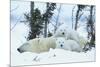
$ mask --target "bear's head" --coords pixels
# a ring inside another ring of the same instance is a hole
[[[58,37],[57,39],[56,37],[56,48],[64,48],[65,44],[65,41],[66,39],[62,37]]]
[[[31,52],[32,51],[31,48],[32,46],[28,43],[24,43],[23,45],[18,48],[17,47],[17,51],[21,53],[29,51]]]
[[[56,30],[55,37],[63,37],[67,36],[68,32],[67,34],[67,28],[68,30],[67,26],[64,26],[62,25]]]

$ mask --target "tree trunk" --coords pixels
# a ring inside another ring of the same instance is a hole
[[[44,38],[48,37],[47,36],[47,30],[48,18],[48,11],[49,3],[47,3],[46,7],[47,9],[45,15],[45,19],[44,23],[45,21],[44,30]]]
[[[47,35],[47,23],[49,22],[45,21],[44,33],[44,36],[46,39]]]
[[[74,17],[73,12],[74,14],[75,5],[72,10],[72,30],[74,27]]]
[[[80,9],[79,7],[76,13],[76,17],[75,28],[73,29],[77,30],[78,22],[78,18],[80,10]]]
[[[94,23],[92,19],[93,17],[93,6],[91,6],[90,13],[90,21],[88,21],[92,24],[90,26],[91,30],[91,34],[90,32],[91,36],[91,40],[90,43],[91,41],[91,46],[95,45],[94,44],[95,38],[95,34],[93,26]]]
[[[57,29],[58,25],[59,16],[61,8],[61,3],[58,11],[58,15],[56,21],[55,29],[54,30],[54,34]]]
[[[31,1],[30,10],[31,8],[30,13],[31,17],[31,21],[30,21],[32,24],[32,14],[34,10],[34,2]]]

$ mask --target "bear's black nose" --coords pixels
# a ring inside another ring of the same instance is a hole
[[[17,51],[20,52],[20,49],[18,47]]]
[[[64,31],[62,34],[64,35]]]
[[[60,46],[63,47],[62,43]]]
[[[18,48],[17,51],[21,53],[24,52]]]

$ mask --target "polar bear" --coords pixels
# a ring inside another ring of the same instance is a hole
[[[56,31],[56,33],[52,36],[55,37],[65,37],[67,39],[71,39],[76,41],[80,40],[77,38],[79,38],[79,34],[77,33],[78,32],[70,28],[65,24],[62,24]]]
[[[68,32],[65,30],[69,28],[68,27],[64,25],[61,25],[56,31],[54,35],[52,36],[55,37],[63,37],[68,36]]]
[[[81,52],[82,50],[81,46],[74,40],[66,40],[66,39],[62,37],[58,37],[56,40],[56,48],[59,48],[71,51]]]
[[[67,26],[65,25],[67,24],[62,24],[57,30],[55,34],[54,33],[53,37],[64,37],[66,39],[75,40],[75,41],[79,43],[77,44],[80,44],[83,49],[86,44],[87,42],[87,40],[86,40],[81,36],[78,34],[78,32],[72,29]]]
[[[53,49],[56,47],[55,38],[51,37],[47,38],[36,38],[28,41],[21,46],[17,49],[20,53],[27,52],[32,52],[39,53],[49,51],[50,48],[54,48]]]

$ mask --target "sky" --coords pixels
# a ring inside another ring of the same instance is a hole
[[[30,1],[11,1],[11,28],[15,25],[12,25],[18,23],[16,22],[20,23],[20,21],[25,21],[24,13],[29,13],[30,11]],[[60,4],[61,4],[61,8],[59,16],[59,18],[58,22],[62,23],[66,23],[68,27],[69,26],[71,29],[72,27],[72,11],[73,7],[75,7],[74,12],[74,17],[77,9],[77,8],[76,4],[69,4],[61,3],[57,3],[56,6],[57,4],[57,8],[52,12],[54,13],[51,19],[51,21],[54,25],[55,23],[54,19],[55,20],[53,17],[57,18],[58,14],[58,10],[60,6]],[[39,8],[42,14],[43,13],[44,13],[46,9],[46,3],[44,2],[35,2],[35,8]],[[80,22],[84,22],[85,18],[84,20],[84,16],[89,14],[89,12],[85,12],[83,16],[83,17]],[[51,24],[48,25],[48,27],[49,25],[48,30],[52,31],[54,26]],[[79,26],[82,28],[79,29],[79,33],[81,31],[83,34],[84,30],[84,29],[81,27],[84,25]],[[83,32],[82,30],[83,29]]]
[[[24,19],[23,13],[24,14],[25,13],[29,13],[30,11],[30,2],[26,1],[11,1],[11,21],[16,21],[19,17],[20,19]],[[68,4],[61,4],[61,8],[59,20],[61,22],[67,22],[71,21],[71,17],[72,9],[74,5]],[[35,2],[35,8],[39,8],[40,9],[42,13],[46,11],[45,10],[46,4],[43,2]],[[57,17],[58,13],[57,12],[59,11],[55,10],[54,12],[54,16],[55,14]],[[57,8],[59,8],[59,4],[56,5],[58,5]],[[41,6],[40,7],[40,5],[41,5]],[[20,17],[21,15],[21,18]]]
[[[29,13],[30,11],[30,1],[11,1],[11,22],[18,22],[19,18],[21,21],[25,20],[24,17],[24,13]],[[72,23],[72,12],[73,6],[74,8],[75,6],[74,13],[76,13],[77,8],[76,4],[68,4],[62,3],[57,3],[57,7],[54,11],[53,10],[54,14],[53,16],[57,17],[58,13],[59,5],[61,4],[61,8],[59,18],[59,22],[61,22],[68,23],[68,24]],[[46,6],[45,2],[35,2],[35,8],[39,8],[41,11],[41,13],[44,13],[46,8]],[[88,13],[89,15],[88,11],[85,11],[84,15],[83,16],[87,15]],[[84,21],[84,18],[82,18],[81,21]],[[53,23],[54,21],[53,20],[55,19],[52,19]]]
[[[14,26],[14,24],[19,23],[21,22],[19,21],[25,21],[24,13],[29,13],[30,11],[30,1],[11,1],[11,30]],[[72,15],[72,10],[75,5],[71,4],[58,3],[56,4],[57,6],[55,7],[57,7],[53,12],[53,14],[54,12],[53,17],[57,18],[58,14],[58,10],[60,6],[60,4],[61,4],[61,8],[58,21],[60,23],[66,23],[68,26],[72,28],[71,25],[72,27],[72,17],[71,19]],[[33,8],[39,8],[41,11],[41,13],[44,13],[46,9],[46,3],[44,2],[35,2],[35,7]],[[54,26],[51,24],[48,25],[48,29],[50,32],[54,32]],[[55,20],[57,19],[51,18],[51,22],[54,24],[55,24]],[[77,8],[78,7],[75,7],[75,11]]]

